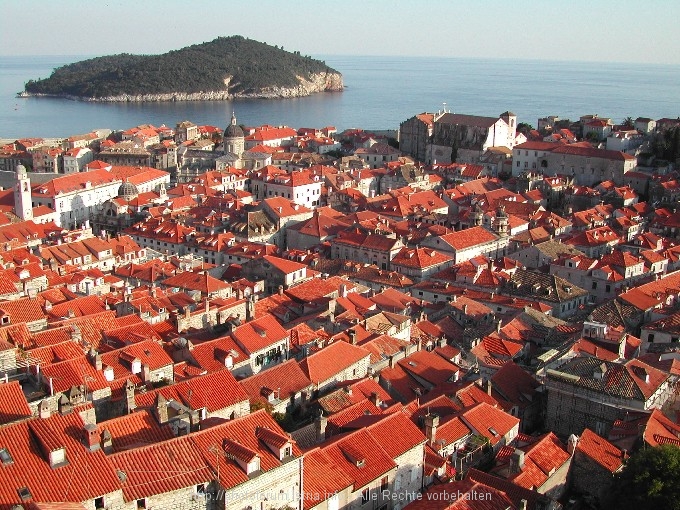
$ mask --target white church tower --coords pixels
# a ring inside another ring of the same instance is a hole
[[[16,167],[17,183],[15,187],[14,194],[15,214],[23,220],[33,220],[33,213],[31,187],[31,183],[27,173],[26,169],[23,165],[19,165]]]

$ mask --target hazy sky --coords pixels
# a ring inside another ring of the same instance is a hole
[[[218,36],[239,35],[310,55],[400,55],[634,62],[680,64],[680,0],[572,0],[559,2],[550,0],[335,0],[314,2],[263,0],[252,2],[241,0],[140,0],[0,0],[0,55],[101,55],[117,53],[155,54],[214,39]]]

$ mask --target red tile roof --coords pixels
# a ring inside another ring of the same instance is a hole
[[[139,410],[133,413],[98,423],[100,431],[106,430],[111,434],[112,440],[112,447],[114,453],[152,444],[167,440],[174,437],[172,429],[168,426],[161,426],[154,415],[150,411],[144,410]]]
[[[495,445],[511,430],[519,425],[520,419],[509,414],[486,403],[481,403],[464,412],[461,416],[464,422],[474,429],[478,433],[488,438],[491,444]]]
[[[395,460],[385,452],[378,441],[366,430],[362,429],[339,439],[325,447],[325,451],[344,473],[353,480],[354,491],[381,477],[396,467]]]
[[[582,453],[596,462],[609,471],[613,473],[617,472],[623,465],[623,458],[622,451],[611,443],[590,430],[586,428],[577,443],[577,451]]]
[[[23,323],[21,322],[30,323],[39,321],[45,318],[45,315],[37,299],[23,298],[18,300],[0,302],[0,316],[9,316],[10,323],[14,324]]]
[[[200,291],[205,295],[213,294],[220,291],[224,291],[231,288],[229,284],[211,276],[207,271],[196,272],[190,271],[179,273],[164,280],[163,285],[167,287],[176,287],[188,290],[196,290]]]
[[[476,226],[463,230],[444,235],[440,237],[443,242],[450,245],[456,250],[463,250],[475,246],[491,242],[497,239],[497,236],[485,228],[480,226]]]
[[[12,381],[0,385],[0,424],[4,424],[23,419],[32,416],[32,413],[20,384],[18,381]]]
[[[86,387],[87,391],[95,391],[108,387],[108,382],[105,378],[103,372],[96,370],[85,356],[68,360],[45,366],[41,368],[42,376],[48,391],[50,383],[54,394],[64,392],[70,389],[74,386],[78,387],[82,385]]]
[[[88,182],[94,188],[100,186],[113,184],[122,182],[119,177],[104,169],[97,169],[58,177],[47,182],[33,187],[33,195],[40,197],[56,197],[60,192],[65,194],[85,190]]]
[[[453,261],[453,258],[443,253],[432,249],[418,248],[413,249],[405,247],[391,260],[392,266],[397,266],[414,268],[419,269],[426,269],[442,265]]]
[[[551,431],[540,439],[527,446],[521,448],[525,453],[525,461],[524,466],[520,472],[510,475],[509,478],[512,482],[522,487],[529,489],[537,489],[544,485],[551,476],[570,459],[570,455],[566,450],[565,446],[561,442]]]
[[[194,410],[205,408],[210,414],[248,400],[248,396],[231,373],[227,370],[223,370],[150,391],[135,395],[137,406],[150,408],[154,406],[157,395],[161,394],[165,398],[177,401]]]
[[[120,482],[125,500],[131,501],[190,487],[209,482],[214,479],[214,473],[200,449],[196,448],[194,442],[190,436],[183,436],[113,454],[108,457],[117,472],[122,473],[124,481]]]
[[[433,486],[423,493],[422,497],[408,504],[408,510],[505,510],[517,508],[506,494],[506,493],[490,486],[469,479],[453,482]]]
[[[212,470],[215,474],[219,473],[219,482],[222,487],[228,489],[248,481],[249,477],[238,465],[235,461],[230,459],[225,455],[220,455],[219,449],[225,450],[225,445],[236,441],[245,449],[257,453],[260,459],[260,469],[266,473],[282,465],[281,460],[264,443],[257,433],[258,429],[263,428],[269,429],[278,436],[286,436],[286,434],[266,411],[260,410],[253,413],[201,431],[189,436],[196,447],[210,464]],[[297,458],[302,455],[296,444],[291,439],[293,456]],[[216,444],[218,448],[216,455],[215,450]]]
[[[247,352],[251,354],[273,346],[285,340],[287,346],[288,333],[279,323],[274,316],[270,314],[266,314],[234,329],[231,334],[235,341]]]
[[[456,373],[461,370],[458,366],[436,354],[425,350],[420,350],[398,361],[399,366],[404,370],[421,380],[425,381],[433,386],[437,386],[452,379]]]
[[[110,460],[101,449],[90,453],[84,445],[79,434],[84,432],[84,424],[78,412],[65,415],[54,415],[47,419],[33,419],[6,426],[0,428],[0,445],[8,450],[13,462],[0,467],[0,507],[9,508],[13,505],[21,506],[22,501],[18,493],[19,488],[25,487],[30,491],[33,501],[82,502],[115,492],[120,488],[120,483]],[[51,468],[42,445],[65,448],[67,465]]]
[[[320,351],[309,356],[300,362],[300,366],[312,383],[318,384],[328,380],[363,359],[370,357],[370,353],[364,349],[342,341],[335,341]],[[358,377],[364,374],[357,374]]]
[[[316,506],[333,495],[353,485],[354,481],[353,477],[343,471],[328,453],[323,449],[317,448],[305,453],[304,460],[303,478],[304,496],[304,509],[308,510]]]
[[[288,400],[297,393],[311,386],[311,381],[309,380],[296,361],[291,359],[238,382],[247,394],[251,402],[266,402],[269,394],[274,393],[276,399]]]
[[[618,151],[598,149],[571,145],[560,145],[553,150],[553,154],[560,154],[575,155],[584,157],[595,158],[624,161],[629,160],[635,160],[635,157],[625,153]]]
[[[651,414],[648,419],[643,432],[643,438],[646,443],[651,446],[656,446],[667,443],[668,440],[677,441],[680,437],[680,425],[674,422],[667,417],[658,409],[653,409]]]
[[[191,350],[191,354],[197,365],[201,368],[209,372],[225,370],[225,358],[231,354],[234,367],[249,360],[248,356],[245,352],[230,336],[226,336],[198,344]]]

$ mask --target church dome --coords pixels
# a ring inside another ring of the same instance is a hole
[[[231,122],[225,130],[224,134],[224,138],[244,138],[244,133],[240,126],[236,122],[236,118],[234,113],[232,113]]]
[[[118,190],[118,196],[124,198],[125,200],[129,200],[138,196],[139,192],[137,186],[127,181],[121,184]]]

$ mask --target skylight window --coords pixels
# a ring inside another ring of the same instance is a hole
[[[0,462],[4,465],[8,465],[13,463],[13,460],[11,455],[7,449],[5,448],[1,448],[0,451]]]
[[[32,499],[32,495],[28,487],[22,487],[18,489],[17,490],[17,491],[22,501],[27,501],[31,499]]]

